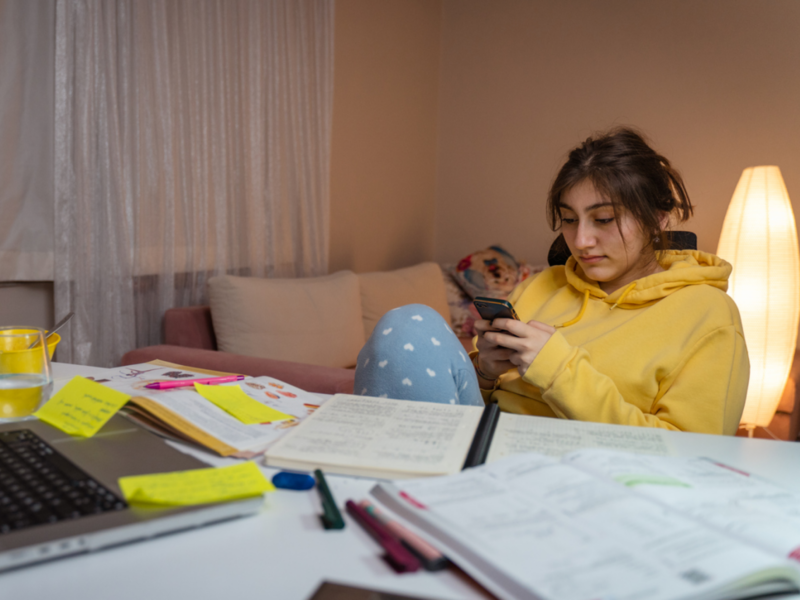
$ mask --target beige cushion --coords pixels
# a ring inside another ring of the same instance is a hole
[[[436,310],[449,324],[451,321],[445,286],[441,269],[437,263],[429,262],[393,271],[359,274],[364,330],[365,337],[369,337],[381,317],[390,310],[408,304],[418,303],[426,305]]]
[[[353,272],[343,271],[328,276],[294,279],[267,279],[227,276],[216,277],[209,280],[209,290],[211,313],[219,350],[244,355],[335,367],[350,367],[356,364],[358,353],[365,342],[363,330],[358,278]]]

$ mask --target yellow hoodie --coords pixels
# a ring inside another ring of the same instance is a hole
[[[565,266],[552,267],[517,287],[509,298],[522,321],[536,320],[558,327],[522,378],[515,369],[502,376],[498,389],[484,392],[484,398],[498,401],[502,411],[598,422],[644,426],[704,433],[735,434],[743,409],[749,377],[749,361],[737,306],[725,292],[732,265],[716,256],[698,251],[666,251],[659,254],[659,262],[664,271],[641,278],[609,295],[585,275],[572,256]]]

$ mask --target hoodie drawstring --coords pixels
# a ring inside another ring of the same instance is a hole
[[[566,327],[578,322],[582,317],[585,312],[589,300],[590,292],[587,288],[584,293],[584,297],[581,308],[579,312],[576,317],[560,325],[554,326],[557,328],[561,328]]]
[[[618,306],[624,299],[627,294],[635,287],[637,282],[633,282],[628,286],[625,289],[618,300],[611,306],[610,310],[612,310]]]
[[[582,305],[579,312],[576,317],[560,325],[554,326],[557,328],[563,328],[574,324],[580,321],[584,314],[590,297],[590,291],[585,289]],[[628,293],[636,287],[636,281],[627,286],[624,290],[620,297],[610,308],[611,311],[618,306],[624,299]]]

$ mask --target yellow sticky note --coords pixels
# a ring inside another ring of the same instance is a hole
[[[174,506],[202,504],[226,501],[256,496],[276,489],[253,462],[219,468],[208,468],[159,474],[125,477],[118,480],[122,492],[128,502]]]
[[[276,410],[253,399],[240,389],[239,385],[233,386],[207,385],[195,383],[194,386],[198,393],[245,424],[256,424],[294,419],[294,417]]]
[[[91,437],[130,399],[128,395],[77,375],[33,415],[71,435]]]

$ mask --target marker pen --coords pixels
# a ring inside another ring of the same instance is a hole
[[[362,500],[359,505],[366,510],[368,514],[374,517],[388,529],[392,533],[399,538],[402,543],[418,558],[425,569],[429,571],[435,571],[443,569],[447,566],[449,561],[441,552],[417,535],[398,522],[390,519],[376,508],[367,500]]]
[[[146,385],[145,388],[160,390],[177,388],[182,387],[193,387],[195,383],[207,385],[212,385],[225,383],[243,380],[246,377],[242,375],[234,375],[230,376],[226,376],[198,379],[191,379],[176,381],[167,381],[151,383]]]
[[[386,552],[385,560],[399,573],[412,572],[419,570],[420,564],[419,560],[402,544],[400,540],[381,523],[360,506],[351,500],[348,500],[345,505],[347,510],[359,523],[381,546]]]

